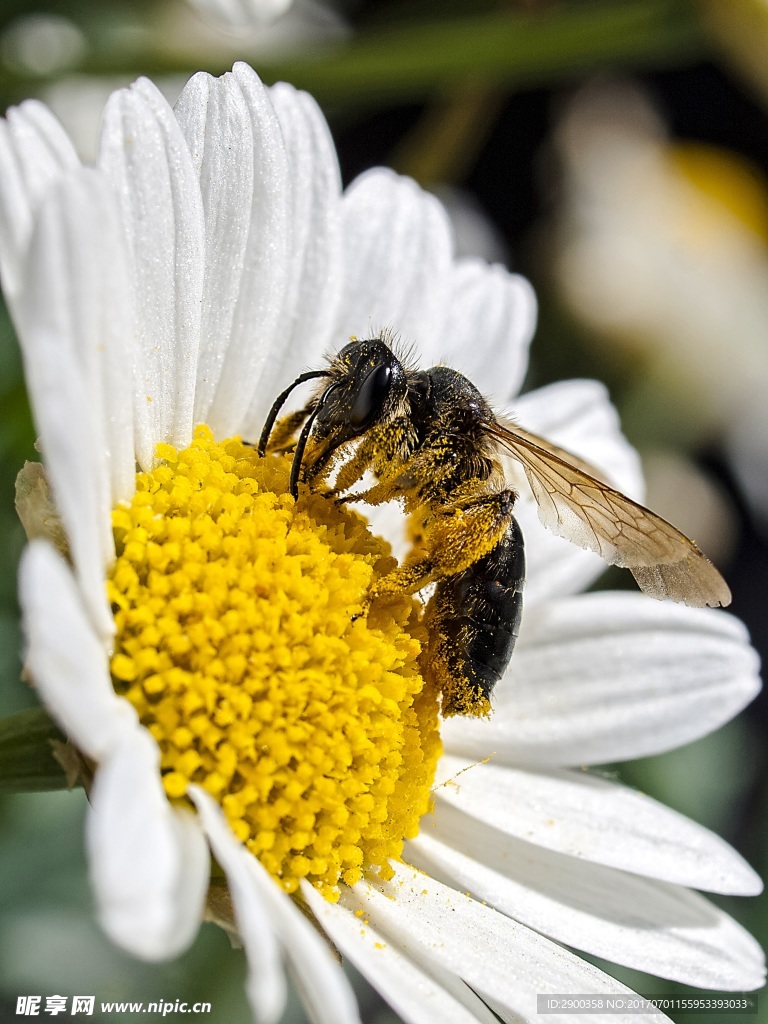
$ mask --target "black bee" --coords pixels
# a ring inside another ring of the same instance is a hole
[[[349,456],[338,469],[333,492],[341,501],[362,501],[373,505],[399,498],[411,520],[415,544],[404,563],[375,583],[366,600],[392,593],[415,593],[433,582],[437,585],[425,612],[430,639],[426,665],[441,689],[443,714],[488,714],[492,689],[507,668],[519,630],[525,570],[523,536],[512,512],[517,495],[506,484],[501,455],[507,453],[523,465],[543,522],[554,532],[599,553],[607,562],[630,568],[643,591],[654,598],[681,601],[694,606],[729,604],[731,594],[724,580],[695,544],[664,520],[600,480],[598,472],[573,455],[497,417],[486,400],[465,376],[443,365],[416,371],[405,366],[383,338],[351,341],[324,369],[304,373],[277,397],[263,429],[258,453],[295,446],[290,486],[296,498],[300,479],[309,485],[328,478],[342,456]],[[305,407],[274,424],[280,410],[295,386],[314,378],[324,382]],[[377,481],[364,492],[349,492],[368,469]]]

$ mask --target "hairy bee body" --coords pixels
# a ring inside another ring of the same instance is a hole
[[[377,583],[369,597],[417,591],[433,582],[437,584],[425,613],[430,639],[425,668],[441,690],[443,714],[486,714],[490,709],[490,693],[509,662],[519,627],[524,573],[523,537],[512,515],[515,493],[506,487],[495,444],[485,428],[495,417],[486,400],[466,377],[443,365],[420,371],[406,369],[383,340],[373,339],[346,345],[328,368],[325,387],[304,409],[276,424],[272,442],[292,442],[298,424],[305,428],[296,443],[296,467],[310,485],[334,472],[337,454],[348,455],[348,442],[357,442],[353,453],[337,472],[334,492],[342,501],[361,500],[373,505],[398,498],[411,518],[414,549],[402,565]],[[349,491],[369,469],[378,481],[362,494]],[[261,447],[265,451],[275,416],[266,424]]]
[[[489,699],[495,686],[501,679],[511,659],[520,628],[525,567],[523,538],[517,521],[512,519],[506,533],[492,550],[463,571],[439,580],[427,609],[426,619],[431,639],[427,662],[442,684],[444,714],[476,713],[477,707]]]
[[[434,578],[438,581],[425,613],[430,641],[424,667],[441,689],[443,715],[488,713],[491,693],[510,661],[519,630],[525,569],[523,536],[512,514],[516,494],[507,488],[494,446],[483,427],[494,416],[486,400],[468,379],[450,367],[438,366],[410,374],[406,413],[375,427],[361,444],[370,444],[370,466],[380,483],[364,495],[369,503],[399,497],[412,518],[412,533],[419,539],[405,564],[378,585],[376,593],[419,590]],[[336,486],[345,491],[359,475],[360,466],[342,467]]]
[[[525,569],[522,533],[512,513],[517,494],[507,487],[500,456],[502,451],[522,464],[543,521],[551,530],[599,553],[606,560],[630,568],[642,589],[654,598],[676,600],[697,606],[729,604],[730,593],[723,579],[694,543],[664,520],[608,485],[590,465],[547,441],[499,419],[474,385],[459,372],[443,365],[420,371],[406,367],[383,338],[351,341],[321,370],[305,372],[277,397],[262,432],[259,449],[294,449],[290,488],[297,497],[300,479],[310,486],[336,473],[333,494],[340,501],[363,501],[374,506],[397,498],[410,518],[414,547],[402,564],[375,583],[366,600],[389,594],[415,593],[432,583],[437,584],[425,614],[430,636],[425,667],[441,689],[443,714],[488,714],[492,690],[507,668],[519,630]],[[275,423],[279,412],[294,387],[313,378],[324,382],[305,407]],[[350,491],[371,470],[376,482],[363,492]]]

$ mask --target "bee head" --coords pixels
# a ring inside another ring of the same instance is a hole
[[[405,370],[388,345],[380,339],[354,340],[344,347],[332,361],[325,376],[327,382],[305,427],[296,449],[292,477],[293,492],[300,473],[309,480],[327,465],[334,452],[342,445],[361,436],[377,423],[384,421],[397,409],[408,391]]]
[[[405,395],[407,387],[404,369],[392,350],[380,339],[354,341],[345,346],[332,362],[329,368],[330,385],[321,399],[316,421],[316,432],[318,436],[331,431],[338,445],[359,436],[375,424],[389,416]]]
[[[290,480],[290,489],[295,498],[300,475],[310,479],[326,466],[334,452],[345,443],[359,437],[376,424],[395,414],[406,399],[408,388],[406,373],[400,361],[383,339],[353,340],[344,347],[325,370],[309,371],[302,374],[277,397],[264,424],[258,447],[260,457],[266,453],[273,426],[280,411],[288,397],[297,386],[312,379],[322,379],[325,383],[307,408],[309,412],[296,445]]]

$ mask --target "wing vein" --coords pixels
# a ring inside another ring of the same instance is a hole
[[[494,422],[487,425],[487,433],[522,465],[538,508],[539,518],[552,532],[597,553],[609,563],[630,569],[642,590],[651,597],[683,602],[696,607],[728,605],[731,599],[729,588],[718,571],[693,542],[660,516],[634,501],[599,478],[599,471],[574,455],[527,431]]]

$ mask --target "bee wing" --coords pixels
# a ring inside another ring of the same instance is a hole
[[[599,468],[571,452],[558,446],[547,440],[533,433],[526,430],[511,420],[497,420],[496,425],[522,443],[527,442],[532,445],[560,460],[567,462],[569,466],[578,470],[586,476],[592,477],[600,483],[609,484],[606,474]],[[510,452],[524,467],[526,463],[516,452]]]
[[[517,427],[511,428],[497,422],[487,426],[488,433],[522,465],[537,504],[540,519],[553,533],[597,553],[609,563],[630,569],[643,592],[657,599],[669,599],[697,607],[727,605],[731,602],[730,590],[718,571],[695,544],[662,518],[604,482],[589,464],[547,441]]]

